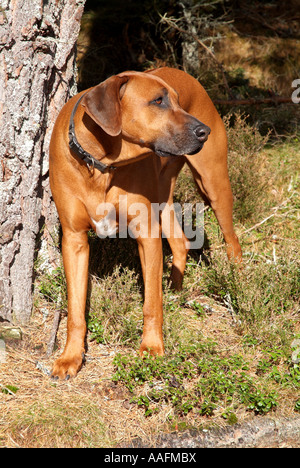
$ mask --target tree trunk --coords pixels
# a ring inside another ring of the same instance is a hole
[[[182,38],[182,52],[183,66],[185,71],[195,76],[197,76],[199,72],[199,45],[195,39],[197,36],[197,30],[193,22],[193,12],[192,7],[194,3],[192,0],[182,0],[181,4],[183,15],[186,25],[186,29],[189,34],[185,34]]]
[[[0,250],[0,319],[25,323],[30,319],[32,307],[33,265],[39,242],[47,238],[57,221],[57,215],[51,198],[48,179],[48,148],[52,129],[57,115],[69,96],[76,92],[75,69],[75,46],[80,27],[80,22],[84,6],[84,0],[0,0]]]

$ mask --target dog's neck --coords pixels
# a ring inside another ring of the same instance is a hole
[[[154,152],[150,148],[146,147],[143,141],[134,141],[129,135],[122,133],[114,138],[108,135],[85,113],[80,114],[80,105],[75,119],[74,112],[70,120],[69,137],[70,148],[90,167],[97,169],[104,173],[115,169],[115,168],[129,164],[145,158]],[[83,139],[80,134],[86,135],[88,131],[89,139],[85,139],[85,144],[83,147],[80,143]]]

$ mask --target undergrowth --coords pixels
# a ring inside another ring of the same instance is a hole
[[[159,411],[160,405],[169,404],[174,410],[174,414],[181,416],[193,412],[195,416],[212,416],[217,407],[223,406],[222,417],[225,418],[237,419],[234,413],[237,407],[241,404],[245,406],[247,410],[253,411],[257,414],[265,414],[278,406],[277,395],[275,391],[270,391],[259,384],[247,373],[249,365],[240,355],[236,354],[229,357],[222,357],[215,351],[216,343],[207,343],[184,347],[180,347],[176,355],[155,359],[146,355],[144,359],[125,356],[118,354],[114,360],[116,370],[113,380],[123,382],[133,395],[132,401],[144,408],[146,416],[150,416],[154,413]],[[300,372],[297,367],[297,378],[299,383]],[[147,389],[145,392],[145,383],[147,383]]]
[[[122,268],[118,265],[110,276],[109,275],[104,279],[93,278],[93,293],[90,298],[89,311],[87,322],[91,339],[95,340],[99,343],[116,343],[129,344],[133,346],[137,345],[141,335],[142,329],[142,311],[141,296],[134,271],[127,268]]]

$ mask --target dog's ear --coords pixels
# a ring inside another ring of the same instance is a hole
[[[129,79],[129,77],[116,75],[109,78],[105,81],[96,86],[86,93],[81,102],[86,112],[105,132],[111,136],[116,136],[120,134],[122,124],[120,99],[121,88]]]

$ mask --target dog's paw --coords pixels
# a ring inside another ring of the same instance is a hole
[[[75,377],[81,368],[84,362],[84,352],[79,355],[74,356],[68,356],[63,354],[60,358],[56,360],[53,366],[51,377],[54,381],[59,379],[64,380],[68,380],[73,377]]]
[[[140,347],[139,353],[141,357],[145,357],[145,355],[149,354],[152,356],[163,356],[164,354],[164,346],[162,341],[153,342],[149,342],[145,340],[143,340]]]

